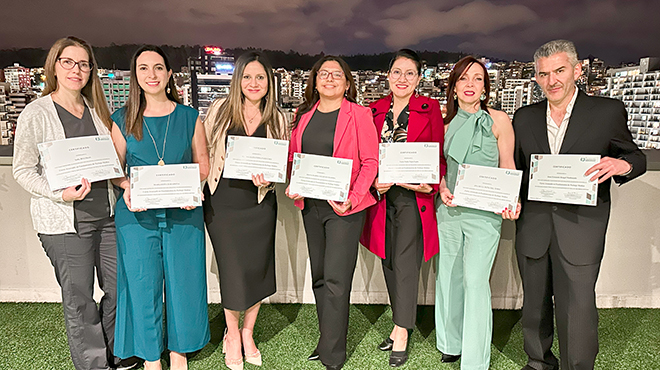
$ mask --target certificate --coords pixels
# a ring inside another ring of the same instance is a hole
[[[379,146],[379,166],[378,181],[381,183],[440,184],[440,144],[432,142],[411,142],[409,143],[381,143]]]
[[[517,206],[522,178],[522,171],[466,164],[459,165],[458,173],[453,195],[452,203],[460,206],[497,213],[502,213],[505,208],[515,211]]]
[[[251,180],[252,175],[264,174],[264,180],[271,182],[282,183],[286,181],[286,174],[288,158],[288,148],[289,142],[285,140],[280,140],[254,137],[238,136],[228,136],[225,161],[223,170],[222,177],[234,179]]]
[[[298,153],[294,153],[293,165],[289,190],[289,194],[297,194],[307,198],[311,198],[337,201],[342,202],[347,199],[350,186],[352,167],[352,160],[348,159],[316,155]]]
[[[201,185],[198,163],[181,164],[158,166],[135,166],[130,169],[131,208],[143,208],[147,209],[162,208],[178,208],[188,206],[201,206]]]
[[[83,177],[91,182],[95,182],[124,176],[122,168],[110,136],[103,135],[101,136],[93,136],[79,137],[42,143],[38,144],[38,149],[43,160],[45,172],[51,191],[57,190],[80,184]]]
[[[593,175],[585,176],[585,172],[600,161],[600,155],[549,155],[531,154],[531,161],[528,200],[561,203],[596,206],[598,186],[597,180],[589,181]]]

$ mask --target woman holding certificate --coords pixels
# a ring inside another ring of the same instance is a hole
[[[448,96],[444,153],[447,161],[447,172],[441,182],[439,193],[442,203],[437,209],[440,244],[436,282],[436,325],[437,347],[442,353],[442,362],[455,362],[462,356],[461,369],[488,369],[490,361],[490,346],[492,335],[492,316],[489,280],[500,237],[502,219],[516,219],[521,209],[506,209],[500,214],[458,206],[451,204],[459,166],[465,164],[515,169],[513,156],[514,134],[510,120],[506,113],[487,107],[490,90],[489,76],[484,65],[474,57],[468,56],[456,63],[449,77],[447,92]]]
[[[116,300],[116,244],[113,214],[115,199],[109,180],[91,183],[83,178],[82,185],[51,191],[44,169],[46,159],[41,156],[37,145],[46,142],[84,136],[109,135],[112,124],[91,46],[77,37],[68,37],[56,41],[49,51],[44,68],[47,78],[43,96],[27,105],[18,118],[13,159],[13,175],[17,182],[31,194],[31,216],[42,245],[54,268],[56,277],[62,292],[62,303],[68,341],[74,366],[77,370],[90,369],[107,369],[115,365],[113,356],[106,356],[113,350]],[[104,294],[98,306],[93,297],[95,275]]]
[[[275,232],[277,217],[277,201],[271,184],[264,180],[264,174],[252,175],[252,181],[222,177],[228,136],[244,136],[287,140],[286,119],[276,105],[275,81],[271,66],[261,54],[250,51],[237,58],[228,98],[215,100],[209,110],[204,124],[209,142],[211,170],[205,190],[204,214],[208,232],[212,242],[218,266],[222,302],[227,326],[223,340],[224,363],[231,369],[243,369],[243,351],[246,361],[259,367],[262,362],[261,355],[253,340],[253,330],[262,300],[276,292],[275,269]],[[243,328],[239,328],[240,312],[244,312]]]
[[[438,237],[434,201],[438,188],[438,184],[403,184],[381,183],[377,176],[372,185],[379,197],[378,203],[367,210],[367,218],[361,239],[362,244],[382,259],[382,267],[387,286],[392,309],[394,328],[388,338],[379,345],[379,350],[391,351],[389,363],[393,367],[399,367],[407,361],[407,343],[416,321],[419,272],[423,258],[427,261],[438,252]],[[396,52],[390,63],[388,78],[391,94],[371,104],[374,121],[382,143],[435,142],[442,148],[444,129],[441,111],[437,101],[420,95],[415,92],[421,78],[421,60],[415,51],[403,49]],[[440,154],[440,177],[445,173],[444,160]]]
[[[305,198],[288,190],[287,194],[302,211],[310,260],[313,286],[319,322],[320,337],[317,347],[308,359],[315,360],[320,359],[327,369],[341,369],[346,359],[346,340],[348,325],[350,291],[358,253],[358,241],[365,220],[366,208],[374,204],[375,200],[369,191],[377,172],[378,162],[378,136],[369,110],[355,102],[357,92],[350,69],[343,59],[333,56],[325,56],[312,67],[305,91],[305,100],[298,108],[293,124],[289,161],[293,161],[294,153],[303,153],[329,157],[352,159],[349,190],[345,202]]]
[[[202,209],[193,207],[144,209],[131,208],[131,188],[127,177],[116,182],[123,190],[123,195],[117,204],[117,268],[118,294],[115,351],[122,356],[135,356],[145,359],[145,369],[161,369],[160,359],[165,343],[170,351],[170,369],[187,369],[186,353],[196,351],[204,347],[210,338],[206,292],[205,234]],[[131,75],[129,95],[126,105],[112,115],[114,122],[112,133],[117,152],[130,171],[131,167],[195,163],[199,165],[200,181],[206,178],[209,169],[206,141],[203,126],[195,109],[181,105],[167,57],[158,46],[143,46],[137,50],[131,61]],[[167,317],[165,338],[163,331],[163,293]]]

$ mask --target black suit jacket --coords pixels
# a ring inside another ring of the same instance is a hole
[[[599,263],[603,257],[605,237],[610,211],[610,179],[599,185],[597,206],[583,206],[527,200],[529,181],[530,158],[532,154],[550,154],[546,123],[547,100],[521,108],[514,114],[513,123],[516,140],[514,155],[517,169],[524,171],[521,188],[522,210],[517,223],[516,247],[519,253],[532,258],[541,258],[549,248],[552,231],[556,233],[560,249],[563,255],[572,265],[585,265]],[[646,172],[646,157],[633,141],[627,125],[627,113],[622,102],[613,99],[589,96],[579,91],[559,154],[595,154],[624,159],[632,165],[632,172],[625,176],[614,176],[615,182],[622,184]]]

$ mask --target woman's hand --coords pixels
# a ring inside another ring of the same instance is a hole
[[[263,174],[253,175],[252,176],[252,180],[253,184],[257,187],[263,187],[268,186],[271,184],[270,182],[265,180],[264,178],[264,174],[262,173]]]
[[[347,200],[343,202],[338,202],[330,200],[328,200],[328,202],[335,211],[339,214],[343,214],[350,210],[352,206],[351,201]]]
[[[441,184],[439,192],[442,203],[448,207],[455,207],[457,206],[452,203],[452,201],[454,197],[450,190],[445,186],[444,185],[444,179]]]
[[[378,177],[376,177],[374,181],[372,186],[377,190],[379,194],[383,194],[389,190],[394,184],[392,183],[379,183],[378,181]]]
[[[519,201],[517,204],[516,210],[509,210],[507,207],[501,214],[502,218],[505,219],[514,220],[518,219],[519,216],[521,211],[521,204]]]
[[[63,201],[68,202],[83,200],[86,196],[91,190],[91,183],[86,179],[82,177],[81,185],[73,186],[67,188],[63,191],[61,196]]]
[[[285,191],[286,196],[295,201],[299,200],[303,200],[305,198],[297,194],[290,194],[289,191],[289,187],[288,185]]]
[[[415,184],[401,183],[397,183],[396,185],[413,191],[427,194],[431,193],[434,189],[428,184]]]
[[[131,205],[130,187],[126,187],[124,190],[123,197],[125,203],[128,209],[132,212],[142,212],[147,210],[145,208],[135,209],[132,208]]]

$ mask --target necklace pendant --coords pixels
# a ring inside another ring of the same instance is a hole
[[[160,166],[164,166],[165,164],[165,163],[162,159],[158,161],[158,165]]]

